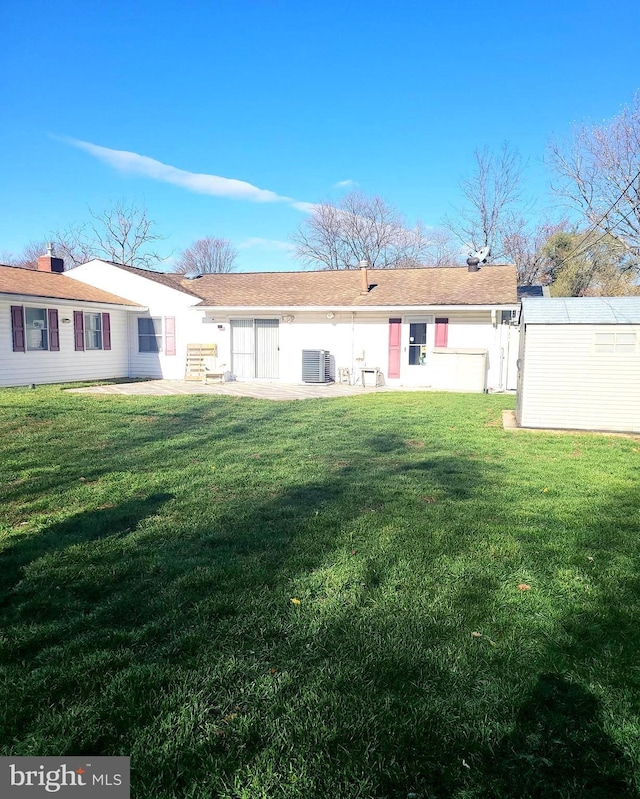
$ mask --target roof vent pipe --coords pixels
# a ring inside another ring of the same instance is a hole
[[[467,260],[468,272],[479,272],[479,267],[480,259],[477,257],[469,257]]]
[[[359,265],[361,272],[361,294],[368,294],[369,290],[368,271],[367,273],[368,261],[366,260],[360,260]]]

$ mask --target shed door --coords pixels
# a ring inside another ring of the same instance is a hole
[[[278,362],[279,338],[279,321],[275,319],[255,319],[255,378],[278,378],[279,374]]]
[[[252,378],[254,375],[254,360],[255,356],[254,345],[254,338],[253,319],[241,320],[230,320],[231,334],[231,370],[236,377],[243,378]]]

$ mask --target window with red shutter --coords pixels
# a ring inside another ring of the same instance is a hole
[[[84,351],[84,314],[80,311],[73,311],[74,325],[74,333],[75,351]]]
[[[24,310],[22,306],[11,306],[11,318],[12,328],[13,350],[15,352],[25,352],[25,335],[24,314]]]
[[[60,351],[59,334],[59,328],[58,313],[57,309],[48,309],[49,344],[49,351]]]
[[[400,378],[401,347],[401,334],[402,320],[399,318],[391,318],[389,321],[389,349],[388,378]]]
[[[110,313],[102,313],[102,342],[104,350],[111,350],[111,341],[110,318]]]
[[[175,317],[165,317],[164,321],[165,339],[165,355],[170,356],[176,356],[175,323]]]
[[[441,347],[446,348],[448,345],[448,318],[435,318],[435,347]]]

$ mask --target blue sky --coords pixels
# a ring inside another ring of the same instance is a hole
[[[409,220],[435,226],[459,199],[457,182],[472,166],[474,148],[511,142],[529,162],[526,189],[540,211],[551,203],[543,160],[548,137],[566,135],[575,121],[601,121],[617,113],[640,86],[637,49],[640,6],[635,0],[521,0],[514,2],[451,0],[446,3],[276,0],[152,0],[5,0],[0,5],[2,123],[0,127],[0,251],[16,251],[51,230],[88,217],[88,207],[99,210],[120,199],[144,203],[166,239],[163,250],[176,253],[197,238],[212,235],[230,239],[240,251],[239,267],[244,271],[297,268],[285,246],[289,235],[305,217],[305,204],[339,197],[347,180],[397,206]]]

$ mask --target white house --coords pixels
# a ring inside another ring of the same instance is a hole
[[[61,260],[50,255],[39,258],[38,271],[0,265],[0,386],[10,386],[124,377],[130,374],[128,335],[128,314],[145,310],[136,302],[70,279],[66,274],[61,274],[63,265]]]
[[[582,297],[576,298],[522,299],[522,305],[518,380],[517,419],[520,427],[635,432],[640,432],[640,297]]]
[[[218,350],[218,367],[240,380],[264,379],[298,383],[303,379],[303,353],[328,353],[330,377],[355,382],[377,380],[391,386],[422,386],[448,390],[498,390],[515,387],[515,363],[517,334],[510,321],[518,308],[514,265],[482,266],[478,271],[456,268],[212,274],[192,279],[95,260],[67,272],[70,279],[119,294],[146,307],[129,315],[129,375],[176,379],[184,378],[187,344],[216,343]]]

